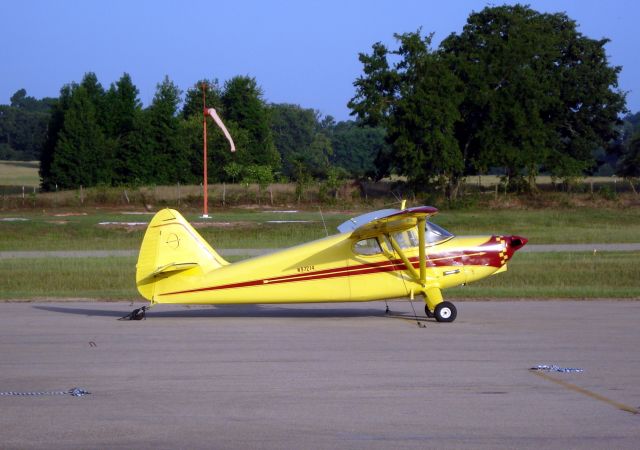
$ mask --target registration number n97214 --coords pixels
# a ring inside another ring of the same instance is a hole
[[[306,266],[301,266],[297,268],[297,272],[300,273],[310,272],[315,270],[315,266],[313,265],[308,265]]]

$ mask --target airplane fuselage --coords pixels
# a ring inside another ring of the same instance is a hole
[[[382,245],[383,252],[372,254],[360,254],[354,249],[355,245],[348,233],[343,233],[266,255],[234,263],[205,273],[198,267],[186,271],[181,278],[179,290],[174,282],[164,284],[162,279],[156,281],[155,303],[215,304],[238,303],[291,303],[345,301],[367,301],[408,296],[414,288],[416,292],[420,287],[408,274],[404,262],[392,249]],[[455,237],[427,248],[427,282],[443,289],[472,282],[506,269],[506,262],[513,252],[508,245],[510,237],[482,236],[478,237]],[[414,268],[418,268],[418,248],[406,248],[405,253]]]

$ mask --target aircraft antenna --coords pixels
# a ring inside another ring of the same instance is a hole
[[[325,231],[327,238],[329,235],[328,230],[324,219],[322,211],[320,206],[319,205],[319,210],[322,221]]]

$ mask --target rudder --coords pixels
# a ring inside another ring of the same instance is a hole
[[[164,278],[191,270],[199,270],[204,273],[230,264],[220,256],[185,219],[179,212],[171,209],[165,209],[160,211],[153,217],[146,230],[141,247],[136,268],[136,283],[138,290],[142,296],[149,300],[154,301],[155,285],[161,275]]]

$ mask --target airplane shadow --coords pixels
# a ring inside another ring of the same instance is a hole
[[[208,307],[192,306],[179,310],[162,311],[162,305],[156,305],[153,309],[147,312],[146,319],[161,318],[203,318],[207,317],[216,318],[339,318],[362,317],[384,317],[413,319],[413,315],[394,311],[386,315],[384,309],[372,308],[314,308],[276,307],[268,305],[219,305]],[[120,318],[130,313],[134,308],[129,306],[108,310],[96,308],[65,306],[34,305],[33,308],[46,311],[90,317],[105,317]]]

